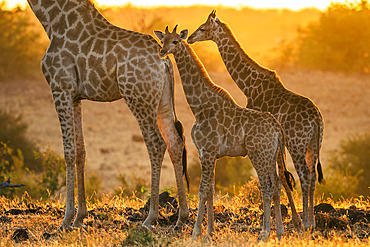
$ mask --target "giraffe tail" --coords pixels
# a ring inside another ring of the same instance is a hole
[[[322,166],[320,162],[320,156],[319,158],[320,152],[320,125],[318,121],[316,124],[317,130],[316,128],[317,136],[317,145],[318,159],[317,168],[318,176],[318,180],[320,184],[325,185],[326,183],[326,181],[324,177],[323,176]]]
[[[174,116],[174,123],[178,134],[183,142],[184,146],[183,151],[182,158],[183,174],[185,178],[187,186],[187,190],[189,191],[190,183],[190,177],[187,168],[187,148],[185,142],[184,128],[182,122],[178,120],[177,116],[176,115],[174,99],[174,82],[173,69],[171,60],[167,57],[168,58],[164,59],[168,76],[169,76],[169,81],[171,90],[172,98],[172,104]]]
[[[280,124],[279,125],[280,132],[279,139],[279,148],[280,152],[279,154],[281,157],[285,178],[288,186],[292,191],[295,186],[295,181],[294,177],[291,172],[287,170],[286,163],[285,147],[286,145],[285,135],[283,130]]]

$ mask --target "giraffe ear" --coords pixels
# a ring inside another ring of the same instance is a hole
[[[188,30],[186,29],[185,29],[181,31],[179,35],[182,40],[185,40],[187,38],[188,34]]]
[[[161,31],[159,31],[155,30],[154,32],[155,34],[162,43],[163,43],[164,33]]]

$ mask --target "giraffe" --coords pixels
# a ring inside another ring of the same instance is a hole
[[[287,139],[286,146],[292,158],[301,183],[303,201],[303,225],[306,229],[315,227],[314,212],[314,195],[316,179],[315,166],[317,160],[318,181],[323,184],[325,183],[319,158],[319,153],[322,141],[324,124],[322,115],[318,107],[308,98],[288,90],[283,84],[275,71],[272,71],[260,65],[247,55],[233,34],[229,26],[225,23],[220,21],[216,16],[215,11],[212,11],[204,24],[200,25],[198,29],[189,37],[188,42],[191,44],[197,41],[211,40],[215,42],[227,69],[231,76],[238,86],[248,98],[247,108],[254,109],[260,111],[267,111],[273,114],[282,126]],[[301,220],[294,206],[292,194],[288,186],[283,181],[283,185],[287,192],[288,197],[292,210],[292,214],[293,222],[296,228],[300,230]]]
[[[83,220],[87,214],[84,181],[85,153],[84,140],[82,127],[81,100],[89,100],[101,102],[110,102],[123,98],[139,124],[148,152],[151,164],[151,200],[149,213],[142,227],[152,228],[152,224],[158,216],[158,201],[160,172],[165,152],[167,148],[174,167],[179,196],[179,217],[175,228],[179,228],[187,220],[189,212],[186,200],[185,189],[181,173],[186,173],[186,152],[182,133],[183,129],[175,114],[173,95],[173,68],[170,59],[161,59],[158,54],[161,47],[152,36],[118,28],[107,21],[99,12],[90,0],[28,0],[30,7],[44,28],[50,40],[49,46],[42,60],[41,65],[44,76],[51,88],[57,114],[59,118],[63,139],[64,153],[66,164],[66,205],[65,216],[58,230],[71,229],[71,223],[75,215],[74,190],[75,166],[77,170],[78,204],[77,212],[72,227],[83,227]]]
[[[200,61],[189,45],[183,41],[187,38],[188,30],[186,29],[177,34],[177,24],[173,31],[169,33],[167,25],[165,32],[155,31],[156,35],[162,43],[163,47],[160,52],[161,58],[173,53],[178,68],[187,101],[196,119],[191,131],[191,135],[198,152],[202,170],[199,192],[199,199],[198,214],[192,236],[193,241],[201,232],[201,227],[206,201],[208,219],[207,236],[211,235],[214,229],[213,195],[214,191],[214,183],[215,161],[225,156],[235,157],[248,155],[258,175],[263,196],[264,215],[263,220],[263,229],[260,236],[261,240],[266,240],[270,234],[270,212],[271,200],[273,199],[276,210],[276,217],[277,225],[276,229],[278,240],[284,232],[280,208],[280,195],[281,185],[276,170],[277,155],[282,156],[278,164],[284,172],[286,181],[290,184],[291,188],[294,181],[292,174],[286,170],[285,159],[282,152],[285,140],[283,131],[277,120],[268,112],[264,113],[250,109],[243,108],[236,104],[227,91],[213,83]]]

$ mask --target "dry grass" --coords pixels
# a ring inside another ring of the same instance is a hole
[[[86,229],[76,229],[71,232],[56,232],[63,218],[64,202],[61,198],[51,198],[46,202],[35,201],[24,196],[22,204],[0,196],[0,246],[123,246],[127,245],[140,246],[208,246],[209,244],[202,242],[203,237],[194,242],[189,242],[195,219],[196,211],[191,209],[190,220],[181,233],[172,231],[173,224],[166,224],[159,220],[152,232],[141,229],[142,220],[134,220],[133,213],[145,204],[136,198],[123,198],[106,195],[96,203],[88,203],[89,216],[85,219]],[[275,238],[274,224],[272,224],[272,234],[267,243],[259,242],[257,238],[259,233],[262,213],[257,204],[245,204],[245,197],[241,194],[231,198],[225,197],[217,197],[215,204],[216,219],[223,213],[227,213],[232,216],[216,221],[216,232],[212,239],[214,246],[338,246],[366,246],[370,245],[369,230],[369,223],[348,224],[346,229],[339,230],[332,226],[325,229],[319,229],[311,234],[307,232],[298,233],[293,228],[289,216],[284,220],[285,233],[279,243]],[[336,208],[351,206],[355,205],[359,209],[363,209],[369,214],[370,202],[358,199],[345,201],[332,205]],[[20,228],[27,229],[28,239],[19,243],[12,239],[14,232]],[[192,198],[189,205],[192,209],[196,208],[197,198]],[[245,213],[241,213],[240,208],[249,208]],[[165,217],[169,215],[163,209],[161,214]],[[14,216],[16,210],[24,212]],[[348,222],[345,216],[338,219]],[[302,209],[297,199],[298,209]],[[250,221],[241,221],[244,217]],[[37,209],[33,214],[30,209]],[[205,220],[203,228],[203,234],[205,231]]]

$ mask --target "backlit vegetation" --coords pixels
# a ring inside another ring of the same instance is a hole
[[[298,30],[299,36],[295,41],[282,43],[282,47],[280,47],[280,58],[275,65],[285,68],[291,66],[299,67],[307,69],[352,72],[370,73],[370,28],[370,11],[368,1],[364,0],[356,3],[344,3],[346,4],[333,3],[326,11],[322,13],[319,20],[315,22],[311,22],[307,27],[302,27]]]
[[[39,75],[40,65],[40,61],[47,44],[41,41],[41,34],[42,34],[30,20],[30,16],[25,10],[17,9],[10,11],[4,9],[4,2],[0,1],[0,55],[0,80],[11,78],[27,77],[32,76]]]

